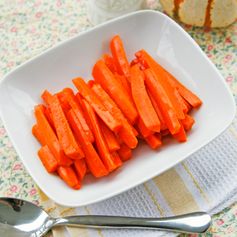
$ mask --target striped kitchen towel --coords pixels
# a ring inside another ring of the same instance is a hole
[[[104,215],[112,215],[154,217],[167,216],[201,210],[207,211],[212,214],[216,213],[237,200],[237,126],[237,116],[234,121],[227,131],[221,135],[212,142],[175,167],[149,181],[126,192],[104,201],[95,204],[73,209],[69,208],[64,208],[55,204],[50,200],[41,192],[41,200],[45,209],[55,216],[76,215],[74,214],[85,215],[89,214]],[[172,234],[150,230],[146,231],[142,230],[120,230],[84,229],[68,227],[54,228],[53,237],[95,237],[128,237],[133,236],[140,237],[144,236],[148,237],[153,236],[172,236]]]

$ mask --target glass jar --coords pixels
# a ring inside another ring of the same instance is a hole
[[[143,0],[88,0],[88,17],[92,24],[96,25],[105,21],[122,15],[130,12],[142,9],[143,4]]]

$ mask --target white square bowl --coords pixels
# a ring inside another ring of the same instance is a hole
[[[82,206],[97,202],[123,192],[156,176],[180,162],[205,145],[226,129],[231,122],[235,114],[235,105],[231,94],[221,75],[195,42],[179,25],[162,13],[150,11],[140,11],[111,21],[94,28],[47,51],[16,69],[1,80],[0,89],[0,107],[1,117],[18,154],[30,174],[42,190],[52,199],[59,204],[67,206]],[[181,144],[171,141],[158,151],[153,151],[145,145],[140,145],[133,153],[134,158],[124,164],[122,168],[107,177],[97,180],[88,177],[81,190],[76,191],[69,188],[57,177],[46,172],[37,156],[39,145],[31,133],[31,128],[35,121],[33,114],[34,105],[41,103],[40,94],[46,88],[53,92],[72,85],[71,79],[78,76],[90,79],[92,66],[99,57],[109,49],[108,42],[114,34],[119,34],[123,39],[130,60],[136,51],[143,48],[153,55],[158,61],[188,87],[199,95],[203,101],[203,105],[194,115],[196,123],[188,138],[188,142]]]

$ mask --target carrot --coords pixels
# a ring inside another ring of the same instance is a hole
[[[113,134],[113,132],[105,125],[103,121],[100,120],[99,123],[100,128],[107,145],[110,152],[112,152],[117,150],[121,147],[120,146],[116,138],[115,134]]]
[[[191,112],[189,111],[193,108],[192,107],[183,97],[180,98],[182,98],[185,105],[186,105],[187,109],[186,113]]]
[[[73,79],[73,82],[79,91],[80,95],[82,95],[83,98],[87,100],[87,101],[93,108],[97,114],[105,123],[112,131],[117,131],[120,129],[121,125],[121,123],[114,117],[111,114],[102,103],[95,93],[89,87],[82,78],[75,78],[77,79]]]
[[[94,82],[94,80],[89,80],[87,83],[87,85],[91,88],[93,86]]]
[[[83,151],[81,149],[78,145],[72,132],[64,113],[59,101],[58,97],[55,95],[50,99],[49,104],[49,106],[52,113],[52,116],[54,123],[57,135],[60,143],[66,155],[73,159],[79,159],[84,157]]]
[[[84,180],[83,179],[86,173],[87,169],[86,164],[84,159],[78,159],[80,160],[75,160],[74,163],[75,170],[80,180]]]
[[[124,93],[128,96],[130,101],[132,104],[135,109],[136,107],[132,96],[131,87],[130,83],[128,81],[125,76],[121,75],[117,74],[119,73],[114,73],[114,76],[117,80],[121,86],[124,90]]]
[[[183,119],[184,117],[183,109],[179,99],[177,99],[177,94],[176,87],[172,86],[172,84],[170,84],[167,78],[168,77],[164,69],[144,50],[142,50],[136,53],[137,58],[146,64],[148,68],[151,68],[154,72],[156,74],[156,78],[160,84],[165,90],[173,107],[177,115],[178,119]]]
[[[50,125],[53,129],[55,132],[55,128],[52,117],[52,114],[49,108],[44,106],[44,113]]]
[[[131,96],[131,89],[129,84],[126,78],[125,77],[125,76],[117,74],[118,73],[114,73],[114,75],[117,80],[121,85],[124,89],[128,96]]]
[[[130,67],[135,66],[133,65],[139,64],[139,62],[138,58],[134,58],[130,63]]]
[[[128,60],[123,46],[123,43],[119,35],[117,35],[113,37],[110,42],[110,48],[114,61],[117,71],[120,75],[124,75],[129,81],[130,73],[130,68]]]
[[[171,103],[168,96],[167,96],[166,92],[156,79],[156,75],[151,69],[147,69],[143,72],[145,72],[145,82],[147,86],[154,98],[157,102],[164,118],[167,126],[171,133],[172,134],[174,134],[178,132],[181,126]]]
[[[70,167],[61,167],[63,166],[59,167],[57,171],[58,171],[59,176],[64,180],[67,185],[75,189],[80,189],[81,185],[80,186],[80,181],[78,179],[74,170]]]
[[[89,122],[90,118],[88,117],[88,113],[86,113],[85,108],[84,102],[83,101],[84,99],[80,96],[81,97],[78,96],[79,99],[80,97],[79,101],[80,99],[80,106],[83,112],[83,115],[85,120],[93,135],[94,138],[93,129],[91,123]],[[95,142],[95,137],[94,140]],[[91,143],[93,143],[92,141]]]
[[[92,142],[94,141],[94,137],[93,134],[86,121],[84,115],[80,106],[77,102],[75,97],[73,93],[74,92],[69,91],[68,89],[64,89],[62,92],[64,93],[65,98],[69,104],[72,109],[73,109],[81,124],[83,128],[83,129],[87,135],[89,140]]]
[[[96,115],[91,106],[83,99],[82,102],[83,108],[88,117],[88,123],[90,123],[92,128],[93,133],[95,137],[95,141],[97,149],[104,164],[108,171],[110,172],[117,168],[115,162],[114,164],[113,159],[110,153],[107,145],[100,128]]]
[[[135,137],[139,135],[138,131],[132,126],[129,124],[129,125],[132,130]]]
[[[121,111],[112,99],[104,90],[100,85],[95,83],[92,87],[92,89],[100,99],[103,103],[105,107],[109,110],[114,117],[115,117],[121,122],[122,126],[122,127],[118,133],[118,135],[128,147],[132,148],[132,149],[136,147],[138,143],[138,141],[136,137],[135,132],[132,126],[130,125],[125,117]]]
[[[103,88],[111,97],[115,102],[127,118],[131,124],[134,124],[138,116],[138,114],[135,107],[131,101],[128,94],[124,91],[124,89],[121,85],[116,79],[112,73],[101,59],[94,65],[93,69],[92,74],[96,82],[100,84]]]
[[[130,159],[131,159],[132,155],[132,151],[131,150],[127,145],[123,143],[122,145],[121,143],[120,149],[117,151],[119,155],[122,160],[122,161],[126,161]]]
[[[33,125],[32,129],[32,133],[34,136],[42,146],[45,146],[46,144],[45,138],[43,134],[41,132],[38,125],[36,124],[34,125]]]
[[[122,160],[120,158],[119,154],[116,152],[112,152],[111,155],[115,164],[116,164],[117,168],[119,168],[122,164]]]
[[[74,111],[72,109],[67,113],[67,117],[77,139],[79,140],[85,155],[85,159],[87,166],[91,172],[95,177],[100,177],[104,176],[108,174],[108,172],[97,153],[92,144],[88,139],[88,138],[81,125],[79,120],[76,115]]]
[[[46,145],[42,147],[41,147],[38,152],[38,155],[40,159],[46,170],[50,173],[55,172],[57,169],[59,164],[58,163],[57,159],[55,158],[47,145]]]
[[[63,91],[61,91],[57,93],[56,94],[60,102],[60,104],[65,114],[70,108],[69,102],[66,100],[65,93]]]
[[[142,71],[146,69],[142,63],[137,59],[139,58],[136,58],[132,60],[130,64],[130,68],[131,67],[135,65],[138,65],[140,69],[141,71],[142,69]]]
[[[44,113],[44,109],[42,105],[39,105],[35,106],[35,116],[37,121],[37,125],[41,134],[42,134],[42,137],[44,137],[45,144],[48,145],[49,148],[52,153],[57,160],[60,166],[67,166],[71,165],[72,161],[64,154],[63,150],[60,145],[57,137],[53,130],[49,124],[46,118]]]
[[[161,140],[161,136],[157,134],[153,134],[145,138],[145,140],[149,146],[153,149],[155,149],[159,148],[162,144]]]
[[[186,142],[187,140],[187,138],[183,125],[181,125],[179,132],[175,134],[173,134],[173,136],[177,141],[182,142]]]
[[[41,95],[41,97],[46,104],[48,105],[50,100],[50,97],[51,99],[53,95],[48,91],[46,90],[45,89]]]
[[[74,96],[74,93],[72,89],[68,87],[65,88],[61,91],[64,93],[71,94],[69,95]]]
[[[179,103],[180,104],[184,114],[184,118],[185,116],[185,115],[188,111],[188,107],[186,103],[185,102],[185,101],[178,91],[177,88],[174,93],[175,93],[176,98]]]
[[[202,103],[202,102],[199,97],[192,92],[179,81],[171,74],[167,71],[165,71],[167,76],[167,81],[168,79],[169,83],[176,87],[181,96],[193,107],[195,108],[199,107]]]
[[[75,96],[76,100],[79,105],[80,106],[81,106],[81,102],[82,100],[81,96],[79,92],[77,92]]]
[[[64,96],[61,92],[59,92],[55,94],[58,96],[58,97],[61,105],[63,109],[63,111],[68,111],[69,108],[70,110],[69,104],[65,101]],[[53,95],[49,92],[49,91],[45,90],[44,91],[41,96],[41,97],[46,104],[47,105],[49,105],[49,102]]]
[[[167,126],[166,126],[164,118],[158,105],[152,94],[151,94],[149,90],[147,90],[149,97],[151,100],[153,107],[155,110],[160,121],[160,129],[161,131],[167,129]]]
[[[104,54],[102,57],[103,60],[112,73],[115,73],[116,71],[116,66],[115,66],[113,58],[108,54]]]
[[[195,122],[195,121],[190,115],[186,114],[185,119],[181,120],[181,122],[185,130],[187,131],[191,130],[192,127]]]
[[[153,134],[154,132],[152,130],[148,129],[140,117],[137,124],[140,134],[143,136],[141,137],[147,137]]]
[[[144,75],[142,71],[140,70],[138,65],[134,65],[131,69],[131,84],[132,94],[136,107],[141,119],[144,124],[146,128],[154,132],[160,132],[160,122],[155,110],[154,109],[145,87],[144,79]]]

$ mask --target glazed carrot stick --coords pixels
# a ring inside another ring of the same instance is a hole
[[[103,60],[112,73],[115,73],[116,71],[116,67],[114,63],[114,59],[108,54],[104,54],[102,57]]]
[[[59,164],[58,163],[57,159],[55,158],[47,145],[46,145],[42,147],[41,147],[38,152],[38,155],[40,159],[46,170],[50,173],[55,172],[57,169]]]
[[[64,113],[59,101],[58,97],[55,95],[50,99],[49,104],[49,106],[52,113],[52,116],[54,123],[57,135],[60,143],[66,155],[73,159],[79,159],[84,157],[83,151],[81,149],[78,145],[72,132]]]
[[[145,138],[144,138],[147,143],[152,149],[156,149],[160,147],[162,144],[160,135],[154,134],[153,134],[149,136]]]
[[[121,143],[120,149],[117,151],[119,155],[122,160],[122,161],[126,161],[130,159],[131,159],[132,155],[132,151],[131,150],[127,145],[123,143],[122,145]]]
[[[87,83],[87,85],[91,88],[93,86],[94,82],[94,80],[89,80]]]
[[[131,84],[132,94],[136,107],[141,119],[144,124],[146,128],[154,132],[160,132],[160,122],[155,110],[154,109],[145,87],[144,79],[144,75],[142,71],[140,70],[138,65],[134,65],[130,70],[131,74],[131,79],[130,77]]]
[[[164,118],[158,105],[152,94],[151,94],[149,90],[147,90],[149,97],[151,100],[153,107],[155,110],[160,121],[160,129],[161,131],[167,129],[167,126],[166,126]]]
[[[195,122],[195,121],[190,115],[186,114],[185,119],[181,120],[181,122],[185,130],[187,131],[191,130],[192,127]]]
[[[189,111],[193,108],[192,107],[183,97],[180,98],[182,98],[185,105],[186,105],[187,109],[186,113],[191,112]]]
[[[129,83],[125,77],[125,76],[117,74],[118,73],[114,73],[114,75],[118,82],[122,84],[121,85],[125,90],[126,93],[130,96],[131,96],[131,89]]]
[[[52,114],[49,108],[50,107],[45,107],[44,105],[44,113],[50,125],[53,129],[55,132],[55,128],[52,117]]]
[[[130,67],[135,66],[133,65],[139,64],[139,62],[138,58],[134,58],[130,63]]]
[[[129,81],[130,73],[130,68],[129,64],[125,51],[122,40],[121,40],[120,36],[116,35],[111,40],[110,44],[110,48],[114,61],[117,71],[120,75],[124,75]]]
[[[107,145],[110,152],[112,152],[117,150],[121,147],[120,146],[118,142],[114,133],[105,125],[103,121],[99,120],[99,125],[102,133]]]
[[[75,170],[80,180],[84,180],[83,179],[86,173],[87,169],[86,164],[84,159],[77,159],[79,160],[75,160],[74,163]]]
[[[43,134],[40,130],[38,125],[36,124],[34,125],[33,125],[32,129],[32,133],[34,136],[42,146],[45,146],[46,144],[45,138]]]
[[[131,67],[135,65],[138,65],[140,69],[141,71],[142,69],[142,71],[146,69],[146,67],[142,64],[144,63],[142,63],[137,59],[139,58],[136,58],[132,60],[130,64],[130,68]]]
[[[108,172],[97,153],[92,144],[88,139],[76,115],[72,109],[67,113],[67,117],[77,139],[79,140],[85,155],[85,159],[87,166],[91,172],[95,177],[100,177],[104,176],[108,174]]]
[[[71,108],[70,107],[67,101],[65,101],[64,95],[60,92],[56,93],[56,94],[58,97],[61,105],[63,109],[63,111],[67,111]],[[42,93],[41,97],[46,104],[47,105],[49,105],[49,102],[53,95],[48,91],[46,90]]]
[[[87,122],[91,124],[92,129],[95,139],[96,146],[102,160],[105,166],[109,172],[110,172],[117,168],[115,163],[114,162],[107,145],[100,128],[96,115],[92,108],[87,102],[87,101],[83,99],[82,102],[83,107],[84,111],[87,115],[89,121]]]
[[[50,97],[51,99],[53,95],[48,91],[46,90],[45,89],[41,95],[41,97],[46,104],[48,105],[50,100]]]
[[[177,115],[178,119],[183,119],[184,117],[182,106],[179,99],[177,99],[177,95],[176,88],[171,85],[173,84],[170,84],[167,78],[167,75],[165,71],[145,50],[140,50],[140,51],[136,53],[136,55],[140,61],[145,63],[147,66],[148,67],[152,69],[156,75],[156,79],[165,90],[174,109]]]
[[[82,98],[79,94],[77,99],[79,99],[80,106],[83,112],[83,115],[85,120],[93,135],[94,138],[93,129],[91,125],[91,123],[89,123],[89,119],[90,120],[87,113],[86,112],[84,106],[85,108],[84,101],[83,103],[84,98]],[[94,140],[95,142],[95,137]],[[93,143],[92,141],[91,143]]]
[[[59,176],[60,176],[62,180],[64,180],[67,185],[75,189],[80,189],[81,185],[80,186],[80,182],[76,175],[75,171],[70,167],[66,167],[60,166],[62,167],[59,167],[57,171]]]
[[[140,117],[137,124],[140,134],[143,136],[141,137],[147,137],[153,134],[154,132],[152,130],[148,129]]]
[[[73,82],[79,91],[80,95],[82,95],[83,98],[87,100],[87,101],[93,108],[97,114],[105,123],[112,131],[117,131],[120,129],[121,125],[121,123],[114,117],[111,114],[102,103],[95,93],[89,87],[82,78],[75,78],[77,79],[73,79]]]
[[[72,91],[72,94],[68,89],[64,89],[62,92],[64,93],[65,98],[69,104],[72,109],[73,109],[81,124],[83,128],[83,129],[87,135],[89,140],[92,142],[94,141],[94,137],[91,130],[88,125],[86,121],[80,105],[78,104],[74,95]]]
[[[57,93],[56,94],[60,102],[60,104],[64,112],[66,113],[70,108],[69,102],[66,100],[65,93],[62,91],[61,91]]]
[[[123,163],[121,159],[120,158],[119,154],[116,152],[112,152],[111,154],[114,162],[116,165],[118,169],[122,164]]]
[[[175,134],[173,134],[173,136],[177,141],[182,142],[186,142],[187,140],[186,132],[185,131],[183,125],[181,125],[179,132]]]
[[[82,98],[79,92],[77,92],[75,96],[76,100],[79,105],[80,107],[81,105]]]
[[[71,94],[69,95],[74,96],[74,93],[72,89],[68,87],[65,88],[61,91],[64,93]]]
[[[178,91],[177,89],[175,90],[174,91],[175,95],[178,102],[180,104],[183,111],[185,117],[185,115],[188,111],[188,108],[185,102],[185,101]]]
[[[67,166],[71,165],[72,161],[64,154],[63,150],[60,145],[57,137],[53,130],[49,124],[44,114],[44,109],[42,105],[38,105],[36,106],[35,107],[35,115],[37,123],[39,130],[43,135],[41,136],[44,136],[45,144],[47,144],[50,150],[53,154],[54,156],[57,160],[60,166]]]
[[[138,116],[138,114],[135,107],[131,101],[128,94],[126,93],[121,85],[114,76],[102,60],[100,60],[94,65],[93,69],[92,74],[96,82],[100,84],[103,88],[111,97],[115,102],[127,118],[131,124],[134,124]]]
[[[199,97],[192,92],[179,81],[171,74],[167,71],[165,69],[165,71],[167,75],[167,79],[169,82],[171,84],[176,87],[181,96],[193,107],[195,108],[199,107],[202,103],[202,102]]]
[[[133,107],[136,108],[134,101],[132,96],[131,87],[130,83],[128,81],[125,76],[121,75],[117,74],[119,73],[114,73],[114,76],[120,84],[123,89],[124,89],[124,93],[126,93],[129,98],[131,103],[132,103]]]
[[[132,126],[130,125],[125,117],[121,111],[112,99],[105,91],[100,85],[95,83],[92,87],[92,89],[100,99],[104,105],[111,113],[114,117],[115,117],[121,122],[122,126],[122,127],[118,133],[118,135],[129,148],[133,148],[132,149],[136,147],[138,143],[138,141],[136,137],[135,132]]]
[[[156,75],[153,71],[153,70],[149,68],[145,70],[144,69],[145,75],[145,82],[147,86],[154,98],[157,102],[164,118],[165,122],[171,133],[172,134],[174,134],[178,132],[181,126],[171,103],[168,96],[167,96],[166,92],[156,79]]]
[[[132,126],[129,124],[129,125],[132,130],[135,137],[139,135],[138,131]]]

